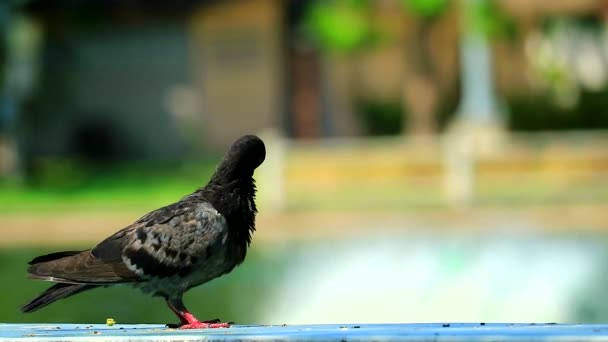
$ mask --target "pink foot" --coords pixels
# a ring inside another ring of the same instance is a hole
[[[200,321],[185,308],[182,301],[180,296],[180,298],[174,299],[173,300],[167,299],[167,304],[175,314],[179,317],[181,324],[177,325],[171,324],[166,325],[170,328],[185,329],[204,329],[225,328],[229,328],[232,323],[223,323],[218,319],[208,320],[204,321]]]
[[[189,323],[178,326],[179,329],[205,329],[224,328],[228,328],[230,327],[230,323],[223,323],[212,321],[204,321],[202,322],[198,321],[197,321]]]

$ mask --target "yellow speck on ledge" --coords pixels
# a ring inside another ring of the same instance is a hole
[[[114,319],[112,318],[107,318],[106,320],[106,324],[109,326],[113,326],[116,323]]]

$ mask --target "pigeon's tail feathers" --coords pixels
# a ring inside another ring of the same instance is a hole
[[[19,308],[25,313],[33,312],[50,304],[60,299],[62,299],[96,287],[98,286],[93,285],[69,284],[61,283],[57,283],[49,288],[41,294]]]
[[[32,265],[45,262],[52,261],[66,257],[67,257],[75,255],[82,253],[82,251],[65,251],[61,252],[57,252],[49,254],[36,257],[27,264]]]

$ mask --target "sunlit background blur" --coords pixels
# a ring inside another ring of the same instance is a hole
[[[23,315],[16,308],[49,285],[26,279],[26,264],[33,256],[52,251],[85,249],[153,209],[171,203],[205,183],[227,146],[243,133],[257,133],[267,142],[267,160],[256,173],[259,190],[258,230],[246,262],[231,274],[189,292],[185,301],[198,316],[245,323],[433,322],[445,321],[554,322],[608,322],[608,4],[606,0],[355,0],[327,1],[271,0],[127,0],[2,0],[0,12],[0,322],[103,322],[110,316],[120,323],[167,323],[176,320],[162,300],[144,296],[129,288],[101,289],[59,302],[34,314]]]

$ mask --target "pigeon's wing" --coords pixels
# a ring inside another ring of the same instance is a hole
[[[31,278],[67,283],[80,284],[113,284],[140,280],[136,273],[129,269],[123,259],[123,252],[128,245],[132,244],[135,236],[137,236],[138,229],[142,229],[149,225],[162,224],[176,215],[183,214],[186,209],[176,202],[176,204],[159,209],[148,214],[133,224],[119,231],[106,239],[91,250],[58,252],[37,257],[30,261],[28,271]]]
[[[28,270],[29,276],[34,279],[39,279],[64,283],[106,285],[136,281],[138,276],[126,267],[125,263],[119,262],[105,262],[94,256],[89,249],[69,256],[65,256],[54,259],[50,256],[39,257],[31,261]]]
[[[136,273],[130,270],[121,258],[121,250],[127,243],[137,227],[132,225],[123,229],[106,239],[94,249],[77,252],[71,251],[54,253],[37,257],[30,261],[28,271],[30,278],[73,284],[90,284],[103,285],[130,282],[139,280]],[[102,245],[105,246],[100,254],[97,248]]]
[[[197,262],[203,261],[226,241],[227,228],[225,220],[209,203],[197,203],[180,202],[158,209],[141,218],[132,225],[121,230],[106,239],[92,249],[80,252],[61,252],[35,258],[30,264],[28,272],[32,278],[66,283],[103,285],[141,281],[153,277],[168,277],[176,274],[183,275],[187,274]]]
[[[123,262],[123,253],[126,247],[133,244],[142,239],[148,227],[163,225],[175,217],[185,214],[188,210],[192,210],[192,206],[182,202],[178,202],[153,211],[140,218],[133,224],[117,232],[103,241],[93,248],[92,253],[95,257],[107,262]]]
[[[226,221],[222,215],[213,208],[210,204],[202,202],[180,202],[157,210],[141,218],[131,227],[119,232],[106,240],[93,249],[92,254],[104,260],[112,262],[119,259],[123,261],[127,268],[142,279],[170,277],[174,275],[186,276],[195,264],[203,262],[212,255],[225,243],[228,231]]]

